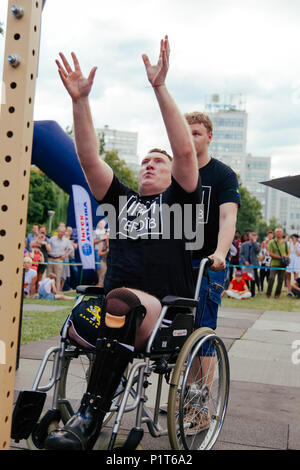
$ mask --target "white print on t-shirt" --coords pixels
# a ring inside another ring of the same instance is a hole
[[[162,210],[162,195],[158,195],[154,200],[143,203],[135,196],[133,194],[128,200],[121,210],[118,218],[119,224],[119,232],[116,234],[124,236],[127,238],[136,239],[142,236],[155,235],[162,235],[163,231]]]
[[[162,194],[148,200],[141,201],[138,196],[133,195],[127,200],[127,196],[119,196],[119,207],[118,216],[116,216],[116,210],[113,204],[102,204],[101,209],[106,215],[110,228],[110,239],[130,239],[135,240],[139,238],[154,239],[160,238],[165,239],[187,239],[186,250],[197,250],[202,248],[204,239],[203,220],[204,210],[202,204],[184,204],[183,206],[178,203],[170,205],[162,202]],[[197,213],[197,222],[196,227],[192,227],[194,218]],[[116,218],[118,222],[116,225]]]
[[[211,195],[212,187],[210,186],[202,186],[202,198],[201,203],[203,206],[204,213],[202,219],[197,223],[202,223],[207,224],[208,222],[209,216],[209,212]]]

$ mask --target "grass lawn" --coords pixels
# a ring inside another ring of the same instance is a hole
[[[66,300],[51,300],[29,299],[24,299],[23,303],[24,305],[29,304],[33,305],[36,304],[40,305],[39,311],[35,310],[23,310],[23,317],[21,335],[21,346],[31,342],[52,337],[59,334],[62,326],[74,303],[75,294],[70,294],[70,302]],[[43,310],[43,305],[48,306],[65,306],[64,310],[47,311]]]
[[[256,296],[248,299],[242,300],[233,299],[226,296],[226,293],[222,300],[222,307],[227,308],[240,308],[249,309],[264,310],[275,311],[300,312],[300,300],[293,296],[294,297],[287,296],[287,291],[282,291],[279,299],[275,299],[274,296],[276,281],[273,287],[272,296],[269,298],[267,298],[266,293],[267,288],[267,284],[265,281],[264,288],[264,292],[261,294],[257,293],[257,287],[256,290]]]
[[[261,294],[256,294],[256,296],[248,299],[242,300],[230,299],[225,295],[222,300],[222,307],[227,308],[239,308],[250,309],[263,310],[278,311],[299,312],[300,315],[300,299],[293,297],[288,297],[283,291],[279,299],[274,299],[274,296],[267,298],[265,293]]]
[[[33,310],[25,311],[23,313],[23,317],[21,335],[21,346],[31,342],[35,341],[49,338],[55,336],[59,334],[62,327],[66,318],[70,311],[70,307],[63,310],[59,310],[51,312],[46,312]]]

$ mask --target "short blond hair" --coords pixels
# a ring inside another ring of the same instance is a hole
[[[203,124],[205,127],[208,133],[209,134],[213,132],[213,124],[210,118],[207,114],[200,112],[196,111],[188,113],[185,113],[184,116],[189,125],[194,124]]]

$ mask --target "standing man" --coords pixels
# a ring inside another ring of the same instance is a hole
[[[257,243],[258,235],[254,232],[249,232],[249,241],[242,244],[240,255],[240,261],[242,265],[247,266],[258,266],[258,257],[260,250],[260,246],[258,242]],[[250,268],[242,268],[254,279],[250,281],[251,289],[251,296],[254,297],[255,295],[255,285],[256,283],[260,292],[260,284],[257,269],[257,267],[252,267]]]
[[[54,273],[56,276],[56,287],[57,291],[61,291],[61,280],[63,268],[63,261],[72,251],[69,246],[70,242],[65,236],[66,229],[62,226],[58,226],[57,235],[51,237],[49,242],[51,249],[48,256],[49,266],[49,273]]]
[[[241,235],[240,231],[236,230],[235,232],[235,236],[233,242],[233,244],[237,251],[235,255],[232,256],[230,261],[232,266],[230,268],[230,274],[229,279],[232,279],[233,277],[234,269],[234,265],[238,266],[239,264],[240,256],[241,244]]]
[[[31,242],[36,238],[37,238],[39,231],[39,225],[37,224],[33,224],[32,229],[32,231],[27,235],[26,240],[26,247],[28,251],[32,251]]]
[[[268,282],[267,295],[268,299],[271,295],[273,286],[276,276],[277,278],[277,283],[275,293],[275,299],[278,299],[280,296],[283,284],[285,279],[286,269],[287,266],[282,266],[281,261],[281,257],[288,256],[290,255],[290,251],[287,243],[283,237],[283,232],[282,228],[276,228],[274,233],[276,237],[270,241],[268,245],[269,254],[271,258],[271,265],[270,274]]]
[[[205,113],[193,112],[184,115],[191,129],[197,155],[198,166],[202,184],[202,202],[204,206],[204,244],[201,250],[194,253],[194,265],[197,266],[202,258],[207,257],[211,258],[214,262],[209,272],[209,281],[204,277],[200,292],[200,300],[196,327],[206,326],[216,330],[218,308],[221,302],[221,296],[225,279],[226,257],[235,235],[237,212],[240,202],[240,194],[237,176],[231,168],[209,155],[209,146],[213,136],[213,125],[211,119]]]

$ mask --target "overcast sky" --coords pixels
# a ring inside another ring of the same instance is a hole
[[[97,65],[98,69],[91,95],[91,105],[95,127],[101,127],[106,124],[113,128],[138,132],[138,151],[140,159],[152,146],[169,147],[165,131],[153,91],[147,81],[141,55],[146,52],[152,62],[157,61],[160,39],[168,33],[171,47],[170,67],[167,84],[181,111],[203,110],[206,98],[214,92],[224,96],[237,93],[244,94],[248,116],[247,152],[255,156],[272,156],[271,177],[300,173],[300,2],[296,0],[211,0],[207,2],[200,0],[112,0],[108,1],[92,0],[85,2],[81,0],[47,0],[43,13],[39,71],[36,92],[34,120],[55,120],[64,128],[72,123],[71,102],[58,76],[55,61],[60,50],[70,57],[70,51],[76,51],[83,71],[88,74],[93,65]],[[0,0],[0,20],[6,22],[7,0]],[[1,61],[4,53],[4,38],[0,38]]]

